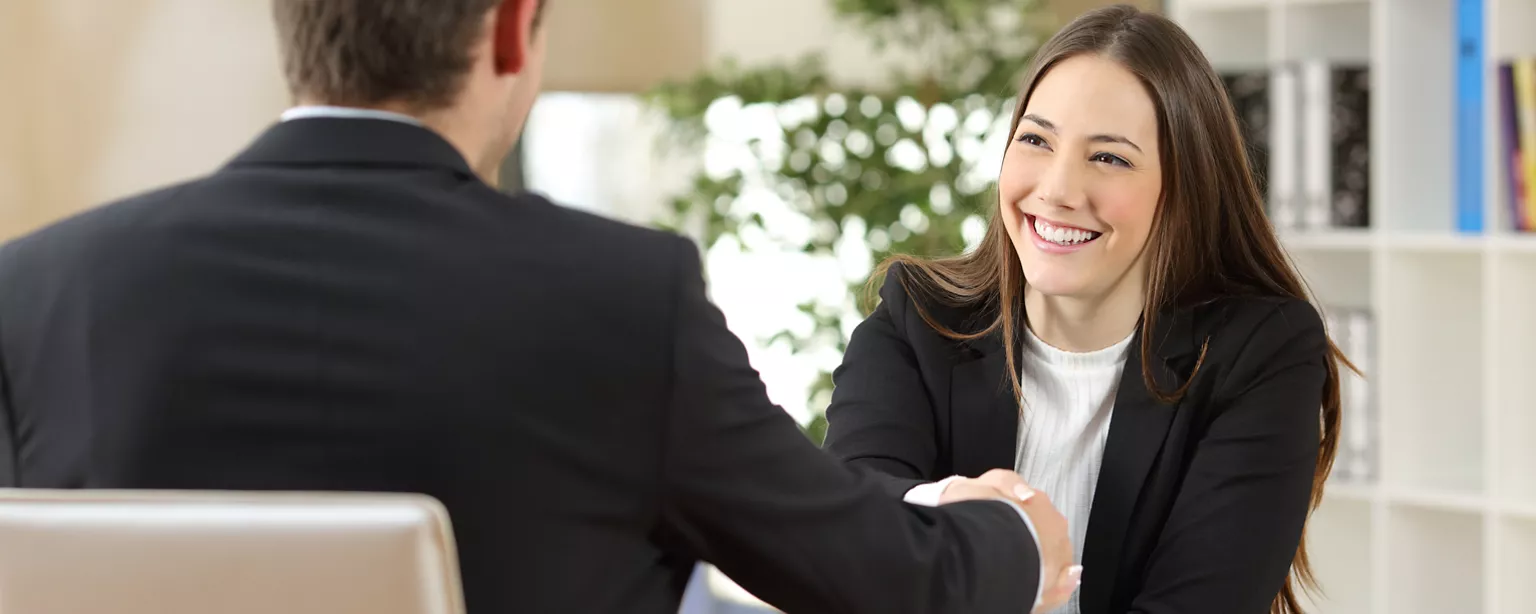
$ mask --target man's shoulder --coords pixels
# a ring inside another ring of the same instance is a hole
[[[70,259],[87,251],[115,244],[124,233],[135,226],[138,219],[157,205],[174,199],[188,187],[203,180],[199,179],[157,188],[124,197],[58,218],[10,239],[0,246],[0,265],[8,265],[18,260],[42,259],[51,267],[61,267]]]
[[[685,236],[554,203],[543,195],[529,193],[483,195],[510,224],[494,236],[522,244],[492,251],[518,263],[517,278],[563,300],[558,302],[558,319],[578,313],[589,322],[619,323],[624,327],[649,327],[659,322],[658,318],[670,318],[680,296],[702,278],[702,261],[697,245]]]
[[[683,239],[679,235],[659,229],[646,227],[632,222],[617,219],[559,204],[536,192],[523,191],[514,193],[498,193],[498,197],[510,200],[509,206],[537,213],[541,219],[552,226],[551,230],[561,230],[586,235],[609,237],[629,242],[648,245],[661,245],[674,244]]]
[[[540,194],[529,192],[507,194],[498,193],[493,197],[509,201],[499,205],[532,223],[540,244],[574,262],[581,262],[590,270],[623,270],[632,275],[642,269],[673,271],[684,264],[679,260],[698,253],[688,238],[669,231],[648,227],[559,204]]]

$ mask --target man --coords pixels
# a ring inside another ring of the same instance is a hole
[[[946,500],[979,499],[936,508],[909,507],[816,449],[767,397],[741,346],[706,297],[696,248],[684,239],[574,212],[531,196],[508,197],[490,187],[538,92],[544,49],[536,0],[273,0],[287,76],[300,106],[212,176],[105,206],[16,241],[0,251],[1,484],[29,487],[403,491],[432,494],[448,507],[455,527],[470,612],[673,612],[694,561],[711,561],[753,593],[791,612],[1020,612],[1059,605],[1077,583],[1063,521],[1043,495],[1005,502],[1018,477],[1004,472],[991,484],[947,491]]]

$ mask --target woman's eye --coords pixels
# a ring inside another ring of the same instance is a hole
[[[1017,138],[1018,141],[1037,147],[1046,147],[1046,142],[1039,135],[1032,133],[1024,133]]]
[[[1092,159],[1092,161],[1127,167],[1131,166],[1127,161],[1120,157],[1113,154],[1105,153],[1098,153]]]

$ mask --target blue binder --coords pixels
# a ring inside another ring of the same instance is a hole
[[[1485,61],[1484,24],[1485,0],[1457,0],[1456,120],[1455,124],[1456,162],[1456,229],[1463,233],[1479,234],[1484,232],[1484,99]]]

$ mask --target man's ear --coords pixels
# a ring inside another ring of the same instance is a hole
[[[525,66],[536,34],[533,22],[540,0],[503,0],[496,10],[493,45],[496,62],[496,70],[499,75],[509,75],[521,73]]]

